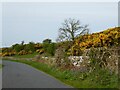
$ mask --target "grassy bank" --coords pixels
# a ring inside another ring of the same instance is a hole
[[[113,74],[109,74],[107,71],[103,70],[95,71],[91,73],[87,74],[89,73],[81,73],[77,71],[63,70],[59,69],[61,68],[57,68],[54,66],[50,66],[46,64],[39,62],[34,61],[18,60],[10,60],[12,61],[24,63],[29,65],[48,74],[53,76],[54,77],[67,84],[76,88],[116,88],[118,83],[117,80],[117,76]]]
[[[3,66],[2,63],[1,65],[0,63],[0,70]]]
[[[12,57],[19,58],[31,58],[35,57],[38,53],[34,53],[32,54],[20,55],[16,55]]]

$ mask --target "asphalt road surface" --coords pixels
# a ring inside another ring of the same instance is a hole
[[[49,75],[42,72],[28,65],[20,63],[8,61],[4,61],[3,59],[3,65],[4,65],[2,73],[2,88],[72,88],[69,86],[64,84],[58,80]]]

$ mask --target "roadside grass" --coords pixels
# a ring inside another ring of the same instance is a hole
[[[16,55],[12,57],[19,58],[31,58],[35,57],[38,53],[34,53],[32,54],[20,55]]]
[[[12,61],[24,63],[29,65],[48,74],[56,78],[57,79],[58,79],[68,85],[72,86],[76,88],[116,88],[118,87],[118,83],[117,79],[118,81],[117,75],[111,74],[111,75],[106,71],[102,70],[98,71],[95,71],[91,73],[88,76],[87,73],[83,73],[67,70],[61,70],[61,69],[54,66],[50,66],[44,63],[34,61],[18,60],[10,60]],[[99,76],[97,78],[96,75],[97,75]],[[99,75],[97,74],[101,74]]]
[[[0,63],[0,70],[3,66],[2,63],[1,65]]]

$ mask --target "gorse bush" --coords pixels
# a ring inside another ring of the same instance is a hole
[[[71,51],[71,55],[76,55],[76,51],[77,52],[79,52],[79,50],[83,50],[88,49],[92,47],[96,48],[101,47],[105,47],[106,48],[114,46],[119,46],[120,44],[120,27],[115,27],[117,28],[111,28],[98,33],[89,34],[83,35],[80,36],[75,39],[75,43],[73,45],[70,49],[69,51]],[[81,54],[77,53],[78,55],[82,54],[80,53]]]
[[[34,44],[36,43],[32,42],[27,43],[29,44],[24,44],[22,41],[22,44],[15,44],[10,47],[6,48],[2,48],[2,55],[0,56],[8,56],[21,55],[31,54],[37,52],[39,54],[40,54],[44,53],[43,44],[39,43]]]

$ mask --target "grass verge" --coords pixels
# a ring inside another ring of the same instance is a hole
[[[0,70],[3,66],[2,63],[1,65],[0,63]]]
[[[31,58],[35,57],[38,53],[34,53],[32,54],[20,55],[16,55],[12,57],[19,58]]]

